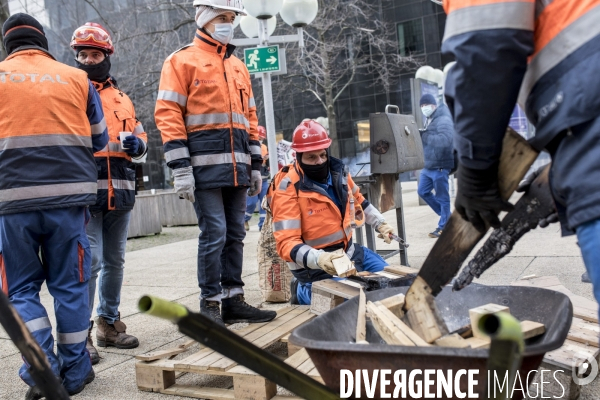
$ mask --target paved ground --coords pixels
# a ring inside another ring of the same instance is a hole
[[[154,350],[173,347],[186,339],[170,323],[140,314],[136,306],[138,298],[147,293],[182,303],[194,311],[199,309],[196,275],[196,237],[198,232],[196,227],[165,228],[164,234],[129,241],[122,298],[121,315],[130,333],[138,336],[141,346],[134,350],[100,349],[102,360],[95,368],[97,378],[76,399],[175,399],[171,396],[138,391],[135,384],[134,355]],[[593,299],[590,285],[580,283],[580,277],[584,269],[575,237],[560,238],[558,224],[545,229],[537,229],[527,235],[517,244],[512,252],[485,274],[479,282],[494,285],[505,285],[525,275],[556,275],[565,286],[575,293]],[[436,227],[437,218],[427,206],[419,206],[414,183],[403,184],[405,191],[404,195],[406,230],[410,246],[408,255],[410,265],[419,269],[435,240],[426,235]],[[4,331],[0,329],[0,399],[18,399],[23,397],[27,387],[16,374],[21,362],[20,356]],[[258,281],[256,250],[259,234],[255,220],[246,238],[244,275],[247,301],[255,306],[261,303]],[[600,399],[600,379],[584,388],[581,399]],[[45,288],[41,297],[53,321],[52,299]],[[230,387],[231,378],[219,378],[210,382],[212,386]],[[182,377],[182,382],[199,384],[206,381],[192,374]],[[395,221],[393,212],[385,215],[390,221]],[[399,265],[399,257],[389,261]],[[269,308],[277,308],[281,305],[263,305]],[[379,241],[378,246],[387,247]]]

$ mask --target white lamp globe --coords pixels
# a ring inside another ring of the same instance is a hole
[[[280,13],[281,17],[288,25],[299,28],[308,25],[315,19],[318,12],[318,0],[284,0]]]
[[[425,81],[435,82],[436,76],[435,69],[430,66],[423,66],[418,69],[415,74],[415,78],[420,79],[427,80]]]
[[[245,35],[249,38],[253,38],[258,37],[260,27],[258,19],[250,15],[246,15],[248,16],[243,16],[240,20],[240,27]],[[277,22],[276,15],[267,20],[267,28],[269,36],[273,34],[276,28]]]
[[[442,86],[444,82],[444,72],[440,69],[434,69],[433,76],[434,80],[432,81],[435,82],[439,85],[437,86]]]
[[[280,10],[283,4],[283,0],[243,0],[243,4],[248,14],[258,19],[268,19],[276,15]]]

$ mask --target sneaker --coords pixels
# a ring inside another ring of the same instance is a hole
[[[581,277],[581,281],[584,283],[592,283],[592,282],[589,276],[588,272],[585,272]]]
[[[300,305],[297,295],[298,284],[299,282],[296,278],[292,278],[291,282],[290,283],[290,289],[291,295],[290,300],[290,304],[295,305]]]
[[[261,310],[246,303],[243,295],[239,294],[231,298],[222,299],[222,308],[221,313],[223,321],[228,324],[241,323],[254,323],[267,322],[273,320],[277,315],[275,311],[267,310]]]
[[[427,235],[431,238],[439,238],[442,233],[442,229],[438,228],[437,228],[432,232]]]
[[[220,303],[217,301],[213,301],[201,299],[200,306],[200,313],[208,317],[215,322],[221,325],[225,325],[222,318],[221,314]]]

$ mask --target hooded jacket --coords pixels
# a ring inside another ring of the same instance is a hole
[[[431,120],[421,135],[423,146],[425,164],[423,168],[430,169],[452,169],[454,165],[453,140],[454,132],[453,121],[447,106],[443,104],[436,108],[431,116]]]

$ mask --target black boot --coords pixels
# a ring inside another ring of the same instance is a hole
[[[68,392],[69,395],[72,396],[79,393],[83,391],[86,385],[92,382],[95,378],[95,374],[93,368],[88,374],[85,379],[83,383],[78,387]]]
[[[587,271],[582,275],[581,280],[584,283],[592,283],[591,279]]]
[[[25,396],[25,400],[37,400],[41,399],[45,397],[41,390],[36,386],[31,386],[33,387],[29,387],[28,391],[27,391]]]
[[[295,277],[291,279],[290,285],[290,289],[291,293],[290,304],[294,305],[298,305],[300,304],[297,296],[298,282],[299,284],[298,280]]]
[[[222,299],[222,309],[221,313],[223,321],[228,324],[239,323],[254,323],[267,322],[273,320],[277,315],[275,311],[263,310],[253,307],[246,303],[242,294],[240,294],[230,298]]]
[[[201,299],[200,306],[200,313],[208,317],[219,324],[224,326],[225,325],[221,316],[220,303],[217,301],[213,301]]]

